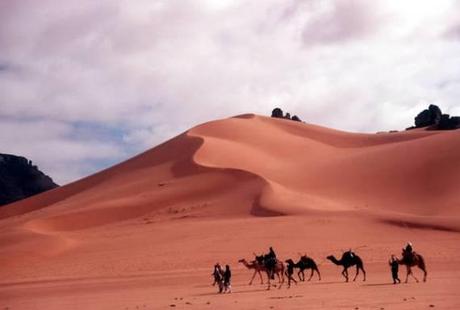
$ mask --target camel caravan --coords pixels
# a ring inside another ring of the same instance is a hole
[[[248,285],[252,285],[257,275],[260,280],[260,284],[264,284],[264,275],[267,280],[267,290],[274,286],[282,287],[287,279],[287,288],[290,288],[291,283],[305,282],[305,271],[310,269],[310,274],[307,281],[311,281],[315,272],[320,282],[321,274],[318,265],[313,259],[305,254],[300,256],[299,260],[295,263],[293,259],[288,259],[284,261],[278,259],[272,247],[270,247],[269,252],[263,255],[258,255],[254,253],[254,259],[249,261],[243,258],[237,261],[242,264],[249,270],[254,271]],[[389,262],[394,285],[401,282],[398,276],[398,270],[400,265],[406,266],[406,275],[405,284],[411,275],[417,283],[419,281],[412,272],[412,267],[417,267],[422,270],[424,274],[423,281],[426,281],[427,275],[426,266],[423,256],[413,251],[412,245],[409,241],[402,252],[402,257],[400,260],[393,254]],[[361,272],[363,281],[366,281],[366,272],[364,268],[363,260],[351,250],[343,252],[342,256],[338,259],[332,254],[325,258],[332,263],[343,268],[341,273],[345,280],[345,282],[349,282],[349,276],[348,269],[351,267],[356,267],[356,272],[353,278],[355,282]],[[213,285],[218,285],[219,289],[219,293],[227,292],[231,292],[231,274],[228,264],[225,273],[217,262],[213,273],[214,281]],[[298,281],[295,279],[294,274],[297,274]],[[278,285],[271,283],[277,281]]]

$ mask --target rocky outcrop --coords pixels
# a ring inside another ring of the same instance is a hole
[[[435,125],[439,124],[441,120],[442,113],[439,107],[435,105],[430,105],[428,109],[424,110],[418,114],[415,118],[415,127],[417,128]]]
[[[288,111],[285,115],[283,112],[280,108],[274,108],[272,112],[271,117],[276,118],[280,118],[287,119],[295,121],[297,121],[301,122],[301,119],[296,115],[295,115],[291,117],[290,113]]]
[[[29,160],[23,157],[6,154],[0,154],[0,206],[17,201],[42,192],[58,187],[49,176],[46,175],[42,172]]]
[[[441,110],[438,106],[434,105],[430,105],[429,107],[418,114],[415,118],[415,126],[408,128],[409,129],[419,128],[426,127],[431,130],[450,130],[460,128],[460,117],[456,116],[452,117],[448,114],[442,114]]]

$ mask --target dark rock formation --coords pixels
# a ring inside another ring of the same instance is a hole
[[[295,115],[291,117],[290,113],[288,112],[284,115],[283,111],[279,108],[274,108],[272,112],[271,117],[276,118],[280,118],[287,119],[295,121],[301,121],[301,119],[297,116]]]
[[[32,165],[32,162],[23,157],[6,154],[0,154],[0,206],[6,204],[52,189],[58,186],[51,178],[40,171],[36,166]]]
[[[435,105],[430,105],[428,109],[424,110],[418,114],[415,118],[415,127],[417,128],[435,125],[438,125],[441,120],[442,113],[439,107]]]
[[[279,108],[274,108],[272,112],[271,117],[276,118],[284,118],[284,116],[283,111]]]
[[[445,130],[449,130],[453,129],[460,128],[460,117],[450,117],[450,115],[448,114],[442,114],[441,119],[438,125],[438,128],[436,129]]]
[[[450,130],[460,128],[460,117],[451,117],[447,114],[442,114],[441,110],[438,106],[434,105],[430,105],[428,109],[424,110],[418,114],[415,118],[415,127],[411,127],[407,129],[426,127],[430,127],[427,129],[434,130]]]

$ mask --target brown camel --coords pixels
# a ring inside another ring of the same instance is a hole
[[[244,259],[240,259],[239,262],[244,264],[248,269],[254,269],[254,273],[249,284],[250,285],[251,285],[256,274],[258,273],[261,279],[261,284],[263,284],[263,281],[261,273],[264,272],[267,274],[268,280],[268,288],[266,289],[270,289],[271,284],[270,281],[271,276],[270,271],[263,263],[260,263],[256,260],[249,263]],[[278,276],[279,282],[279,283],[283,283],[284,281],[284,264],[280,261],[278,259],[274,267],[273,273]]]
[[[423,256],[415,252],[412,252],[412,255],[404,255],[404,252],[403,254],[403,258],[400,260],[398,260],[398,264],[406,266],[407,270],[406,278],[405,283],[408,283],[408,278],[410,274],[416,281],[416,282],[420,282],[419,281],[414,275],[411,268],[412,267],[416,266],[424,272],[424,277],[423,281],[426,282],[427,274],[425,262]]]
[[[333,255],[327,256],[327,259],[337,265],[345,267],[343,268],[342,274],[345,278],[347,283],[349,279],[348,277],[348,273],[347,269],[352,266],[356,266],[356,274],[353,280],[354,282],[359,274],[359,270],[362,270],[364,276],[363,281],[367,280],[366,279],[366,273],[364,269],[363,262],[360,257],[350,251],[348,251],[343,253],[342,258],[338,261]]]
[[[266,272],[266,271],[263,265],[261,265],[255,261],[253,261],[249,263],[244,259],[240,259],[238,262],[243,264],[246,268],[251,269],[249,270],[254,269],[254,273],[249,283],[251,286],[256,274],[259,274],[261,282],[262,285],[263,283],[263,278],[261,272]]]

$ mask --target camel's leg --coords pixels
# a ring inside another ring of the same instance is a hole
[[[255,270],[251,279],[249,283],[249,285],[252,285],[254,279],[257,273],[257,270]]]
[[[299,270],[298,275],[299,281],[304,281],[305,280],[305,276],[303,270]],[[301,273],[303,275],[303,279],[302,280]]]
[[[353,280],[354,282],[359,274],[359,267],[357,264],[356,269],[356,273],[354,278]]]
[[[260,277],[261,283],[262,285],[263,283],[263,279],[262,274],[260,270],[257,271]]]
[[[426,268],[424,268],[420,266],[418,266],[420,270],[421,269],[424,273],[424,276],[423,281],[426,282],[427,274]]]
[[[271,272],[267,271],[268,281],[268,285],[267,290],[270,290],[271,285],[270,280],[270,273]]]
[[[407,270],[406,279],[405,283],[408,283],[409,274],[410,275],[417,281],[415,282],[419,282],[417,278],[414,276],[410,266],[407,266]]]
[[[314,269],[312,267],[310,276],[308,280],[309,281],[310,281],[314,273]]]
[[[419,282],[418,277],[417,279],[412,271],[411,269],[410,275],[415,279],[417,283]]]
[[[361,268],[363,275],[363,281],[366,281],[366,273],[363,267],[361,265],[360,269]]]
[[[345,277],[346,281],[347,283],[349,279],[348,278],[348,273],[346,268],[344,268],[343,272],[342,270],[342,275]]]
[[[316,268],[316,271],[318,275],[319,280],[321,280],[321,277],[320,272],[318,268]]]
[[[405,283],[408,283],[408,278],[411,271],[409,266],[406,266],[406,278]]]

